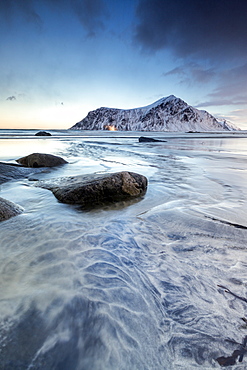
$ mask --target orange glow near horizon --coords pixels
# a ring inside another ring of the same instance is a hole
[[[33,105],[31,104],[22,106],[14,102],[11,110],[7,104],[0,109],[0,129],[68,129],[74,125],[74,124],[82,119],[83,115],[86,115],[86,110],[84,113],[83,111],[78,113],[78,106],[49,106],[51,107]]]
[[[117,131],[116,127],[113,125],[107,125],[103,128],[106,130],[113,131]]]

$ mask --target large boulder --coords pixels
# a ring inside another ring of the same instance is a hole
[[[54,155],[41,153],[34,153],[27,156],[20,158],[16,161],[20,164],[25,167],[51,167],[69,163],[66,161],[62,158]]]
[[[97,175],[89,176],[79,176],[56,179],[57,180],[40,181],[34,185],[51,190],[57,199],[63,203],[74,204],[79,204],[84,208],[93,208],[102,205],[135,198],[139,197],[145,194],[147,187],[147,180],[145,176],[131,172],[125,171],[101,176]]]
[[[23,212],[23,208],[16,204],[5,199],[0,197],[0,222],[8,219],[15,216],[20,214]]]

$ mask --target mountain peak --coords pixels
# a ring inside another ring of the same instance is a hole
[[[140,108],[134,108],[137,109],[151,109],[164,103],[167,103],[177,99],[178,99],[182,100],[181,99],[176,97],[177,96],[171,95],[167,97],[163,97],[151,104]]]
[[[126,109],[108,108],[102,107],[88,113],[86,117],[72,127],[70,129],[89,130],[105,130],[134,131],[179,131],[183,132],[192,131],[217,131],[234,130],[235,128],[225,122],[220,122],[208,112],[199,110],[189,105],[181,99],[171,94],[170,96],[162,98],[149,105],[138,108]]]

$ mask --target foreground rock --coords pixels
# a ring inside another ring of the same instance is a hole
[[[139,197],[145,194],[147,187],[147,180],[145,176],[131,172],[125,171],[102,176],[97,175],[83,176],[79,176],[63,178],[47,181],[40,181],[34,185],[51,190],[57,199],[63,203],[74,204],[79,204],[84,208],[92,208],[106,204],[113,203],[120,201],[127,200]]]
[[[35,136],[53,136],[48,132],[44,131],[40,131],[36,133]]]
[[[68,163],[68,162],[63,159],[63,158],[49,154],[39,153],[34,153],[27,156],[18,159],[17,162],[20,164],[25,167],[52,167]]]
[[[6,220],[10,218],[18,215],[22,213],[23,212],[23,208],[16,204],[5,199],[0,197],[0,222]]]

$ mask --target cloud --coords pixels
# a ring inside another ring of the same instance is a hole
[[[190,87],[194,85],[201,86],[208,84],[208,89],[211,89],[211,92],[207,94],[206,99],[194,105],[196,107],[223,106],[245,106],[247,103],[247,93],[246,89],[247,83],[247,62],[239,65],[223,69],[219,68],[205,68],[200,63],[190,62],[181,65],[163,73],[163,77],[168,77],[170,76],[178,78],[180,84],[183,84]]]
[[[246,56],[247,42],[247,24],[246,20],[247,12],[247,0],[139,0],[136,14],[137,20],[137,24],[135,28],[134,38],[144,50],[154,52],[163,49],[169,49],[178,57],[184,58],[188,57],[206,58],[209,60],[224,60],[225,57],[232,59]]]
[[[164,73],[163,74],[164,77],[171,76],[176,76],[180,78],[180,83],[185,83],[189,85],[191,85],[191,81],[198,83],[207,83],[211,81],[215,78],[216,72],[214,68],[206,68],[202,66],[198,63],[192,62],[188,63],[186,63],[177,67],[176,67],[171,70]]]
[[[142,51],[149,55],[161,56],[164,51],[173,57],[174,68],[165,71],[162,76],[167,79],[172,77],[175,81],[188,87],[196,87],[208,93],[197,103],[197,107],[220,106],[237,106],[241,108],[246,107],[247,101],[247,35],[247,0],[138,0],[136,11],[136,23],[133,33],[133,39]]]
[[[107,14],[107,10],[106,5],[103,0],[72,0],[71,4],[74,12],[82,25],[88,32],[88,36],[95,36],[96,32],[100,29],[104,29],[103,17]]]
[[[65,12],[65,14],[71,12],[79,21],[89,36],[95,36],[98,31],[104,29],[104,24],[103,20],[107,13],[108,8],[106,0],[43,0],[43,4],[46,8],[46,11],[53,12]],[[4,19],[10,21],[14,20],[16,16],[20,16],[26,20],[42,26],[45,20],[41,14],[45,14],[44,10],[43,8],[43,13],[40,12],[39,3],[34,0],[0,0],[0,16]]]
[[[173,75],[182,76],[186,75],[186,71],[184,66],[178,66],[180,67],[176,67],[171,70],[168,71],[163,73],[163,76],[171,76]]]
[[[234,119],[238,119],[242,121],[243,121],[244,118],[246,122],[247,121],[246,116],[247,118],[247,108],[245,109],[240,109],[234,110],[230,112],[229,111],[229,116],[232,117],[236,118]]]
[[[247,62],[245,64],[235,67],[223,70],[224,71],[219,72],[218,79],[217,87],[208,95],[208,100],[200,103],[197,105],[201,107],[205,106],[241,105],[246,105],[247,101],[247,93],[246,89],[247,83]]]
[[[247,93],[246,89],[247,83],[247,62],[245,64],[235,67],[223,70],[220,77],[218,86],[213,93],[210,94],[211,97],[216,98],[227,98],[235,96],[235,99],[241,100],[245,99],[247,103]]]
[[[33,5],[33,0],[18,1],[14,0],[1,0],[0,3],[0,14],[2,19],[6,20],[11,21],[16,14],[20,14],[23,18],[24,16],[25,21],[36,23],[36,24],[41,25],[42,21],[40,17],[36,11]]]
[[[229,111],[227,117],[225,114],[224,118],[232,122],[238,127],[244,130],[247,130],[247,109],[236,109],[238,110]]]
[[[210,100],[203,102],[202,102],[198,104],[193,106],[200,108],[199,107],[219,106],[223,106],[238,105],[244,105],[246,104],[246,100],[236,100],[226,99],[222,99],[220,100]]]
[[[5,99],[11,101],[17,100],[16,99],[16,97],[14,96],[10,96]]]

